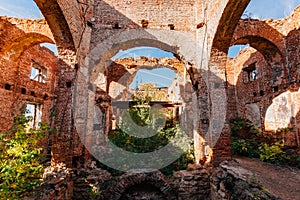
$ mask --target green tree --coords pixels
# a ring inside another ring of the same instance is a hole
[[[41,163],[42,159],[41,157],[42,145],[41,141],[45,136],[49,129],[48,125],[45,123],[40,123],[38,128],[28,128],[28,125],[31,119],[24,116],[24,113],[22,113],[15,118],[13,127],[8,132],[0,133],[0,199],[20,199],[25,196],[37,186],[39,185],[43,171],[43,167]]]

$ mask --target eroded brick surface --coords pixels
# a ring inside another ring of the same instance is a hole
[[[0,94],[1,102],[1,114],[0,127],[1,131],[9,130],[13,122],[13,118],[20,113],[21,109],[25,109],[26,103],[41,104],[43,108],[42,120],[49,123],[50,121],[51,110],[53,106],[52,103],[54,99],[54,90],[57,77],[57,72],[56,68],[58,59],[56,57],[51,51],[44,47],[38,45],[30,48],[24,52],[17,62],[13,62],[2,58],[0,61],[1,74],[0,78],[1,88],[0,87],[1,95]],[[47,70],[46,82],[43,83],[30,79],[31,72],[33,63],[37,63]]]
[[[256,49],[249,47],[241,51],[237,57],[233,59],[228,59],[227,63],[228,81],[235,89],[231,89],[235,94],[235,103],[238,116],[242,116],[268,131],[276,131],[277,129],[290,127],[293,128],[293,132],[288,132],[283,137],[287,145],[292,146],[297,146],[297,134],[299,131],[298,122],[299,102],[299,76],[297,68],[299,60],[299,44],[299,22],[290,23],[295,19],[299,19],[299,6],[291,16],[280,20],[269,20],[263,21],[253,20],[247,20],[240,21],[233,38],[233,42],[240,40],[241,44],[245,44],[249,42],[251,46],[256,47],[256,45],[251,45],[251,39],[242,42],[239,38],[244,38],[250,36],[260,37],[269,40],[265,41],[258,39],[262,44],[270,42],[277,47],[278,56],[269,54],[267,44]],[[256,69],[256,76],[255,80],[248,76],[253,67]],[[246,29],[249,25],[251,29]],[[270,52],[274,53],[276,49]]]
[[[99,1],[51,0],[47,1],[35,0],[45,18],[41,20],[18,19],[6,17],[0,18],[0,110],[0,130],[7,130],[11,125],[12,119],[27,102],[43,104],[43,120],[50,122],[49,115],[54,111],[53,126],[55,130],[52,140],[52,165],[64,163],[68,167],[85,165],[92,157],[83,144],[81,136],[84,135],[88,141],[93,141],[93,110],[95,105],[102,109],[101,117],[102,121],[99,132],[104,133],[109,129],[111,115],[109,107],[111,102],[110,89],[119,89],[120,85],[112,85],[127,72],[132,73],[127,81],[131,82],[139,66],[146,65],[150,68],[162,66],[175,70],[180,74],[187,74],[191,84],[186,88],[195,90],[195,96],[190,97],[199,112],[194,112],[190,117],[196,120],[195,155],[199,157],[198,161],[202,164],[212,162],[216,164],[231,157],[229,120],[239,115],[267,129],[273,130],[282,126],[290,126],[295,129],[283,137],[290,146],[296,146],[300,119],[299,82],[300,39],[299,28],[299,6],[290,16],[280,20],[268,20],[262,21],[249,19],[239,20],[250,0],[225,0],[211,1],[205,0],[197,1],[189,0],[179,1],[167,0],[143,1],[119,1],[111,0]],[[138,59],[110,60],[118,51],[141,46],[155,47],[174,53],[177,59]],[[193,184],[200,184],[195,177],[190,178],[190,172],[179,172],[179,189],[183,197],[198,196]],[[62,181],[52,192],[50,199],[71,199],[72,183],[67,177],[66,182]],[[31,65],[33,61],[47,69],[47,83],[36,82],[29,79]],[[229,193],[222,181],[226,181],[228,173],[224,167],[218,171],[222,171],[227,175],[213,179],[216,198],[225,198]],[[249,43],[253,48],[246,48],[234,59],[227,58],[227,51],[230,45]],[[58,57],[38,45],[44,42],[56,43],[59,51]],[[256,69],[256,80],[249,80],[249,73],[254,65]],[[248,195],[239,190],[236,194]],[[204,152],[206,146],[212,151]],[[203,158],[205,153],[209,159]]]

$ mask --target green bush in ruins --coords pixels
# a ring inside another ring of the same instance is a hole
[[[182,152],[182,156],[168,166],[160,170],[167,175],[171,175],[175,171],[186,169],[189,163],[194,163],[193,143],[192,139],[187,136],[181,128],[176,120],[172,118],[167,119],[166,114],[168,111],[163,108],[153,111],[149,104],[151,98],[147,97],[146,99],[135,98],[136,105],[130,107],[127,111],[127,115],[122,117],[122,126],[116,130],[109,132],[109,140],[117,146],[127,151],[137,153],[148,153],[160,149],[169,144],[174,148],[170,155],[173,153]],[[161,122],[160,120],[163,120],[163,127],[155,132],[155,135],[145,138],[139,138],[128,134],[136,131],[138,127],[140,131],[148,131],[144,127],[148,125],[155,130]],[[120,163],[121,163],[124,158],[120,158]],[[132,123],[136,124],[133,127]],[[161,158],[163,163],[164,158]],[[113,172],[113,174],[119,174],[114,172]]]
[[[263,161],[273,163],[288,164],[288,165],[300,167],[300,156],[287,147],[285,146],[283,142],[279,140],[275,140],[268,135],[263,132],[260,128],[253,124],[244,120],[240,116],[231,123],[231,130],[232,148],[233,154],[238,155],[244,156],[252,158],[258,158]],[[282,128],[275,132],[274,131],[274,135],[279,132],[291,131],[291,128],[287,128]]]
[[[25,196],[37,186],[39,185],[42,173],[43,173],[43,167],[41,164],[41,153],[42,149],[41,145],[41,141],[45,136],[48,130],[48,125],[44,123],[40,123],[38,129],[27,128],[31,118],[29,118],[24,116],[23,112],[19,116],[15,117],[13,127],[8,132],[0,133],[0,199],[20,199]]]

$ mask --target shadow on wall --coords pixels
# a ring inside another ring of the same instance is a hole
[[[193,65],[197,60],[198,53],[197,50],[199,48],[193,36],[196,32],[190,31],[181,32],[175,28],[168,30],[157,30],[148,28],[142,24],[140,26],[112,7],[103,1],[100,1],[98,6],[99,10],[95,10],[97,18],[91,25],[93,28],[91,46],[91,51],[87,58],[88,66],[82,65],[78,74],[77,87],[77,94],[82,94],[85,96],[76,96],[76,100],[77,104],[75,114],[75,121],[77,130],[80,137],[84,139],[86,148],[94,155],[98,155],[98,148],[92,148],[101,142],[93,137],[92,131],[105,132],[107,121],[102,119],[110,114],[101,112],[99,117],[100,123],[95,126],[98,130],[93,130],[91,119],[95,119],[91,108],[95,106],[96,90],[106,92],[107,99],[109,99],[106,89],[109,85],[110,79],[118,79],[118,75],[111,78],[115,73],[106,71],[112,62],[111,59],[117,52],[135,47],[144,46],[155,47],[175,54],[185,65],[190,74],[193,87],[196,92],[192,103],[196,108],[191,114],[195,120],[195,131],[198,132],[194,137],[195,143],[199,145],[200,151],[204,142],[201,136],[206,136],[207,142],[213,146],[218,141],[218,137],[222,131],[226,120],[226,86],[223,79],[219,77],[224,75],[224,71],[214,68],[209,71],[204,70],[199,71],[199,66]],[[205,82],[209,82],[213,86],[214,93],[210,93]],[[127,71],[121,66],[117,67],[122,71]],[[109,81],[106,80],[105,74],[107,74]],[[224,148],[230,149],[230,145]],[[109,20],[104,21],[102,17]],[[106,112],[106,108],[101,110]],[[86,88],[85,84],[90,85]],[[211,102],[214,102],[213,108]],[[87,133],[85,130],[91,130]],[[120,85],[127,85],[123,83]],[[103,108],[107,107],[106,104]]]
[[[284,138],[285,145],[294,147],[299,145],[299,134],[298,136],[300,120],[299,122],[300,102],[300,90],[296,91],[297,92],[292,92],[288,90],[280,95],[273,99],[272,104],[268,108],[265,117],[265,131],[275,131],[282,130],[288,128],[293,128],[293,130],[285,132],[283,136]]]
[[[268,130],[276,131],[278,129],[290,126],[294,128],[292,135],[289,140],[293,147],[297,143],[298,121],[294,119],[299,109],[298,105],[300,101],[298,97],[299,67],[299,49],[300,38],[299,29],[295,29],[289,32],[286,37],[261,22],[257,21],[247,22],[253,24],[259,24],[267,31],[255,33],[265,35],[270,31],[270,35],[264,36],[277,43],[275,44],[265,38],[259,43],[259,36],[254,42],[260,45],[251,45],[252,39],[255,39],[255,35],[250,31],[243,33],[236,33],[232,42],[234,43],[249,42],[251,46],[255,47],[258,52],[250,53],[244,50],[233,60],[240,65],[237,66],[239,75],[236,85],[237,97],[237,102],[239,113],[253,122]],[[250,80],[249,75],[255,69],[257,74],[255,80]],[[282,39],[286,41],[285,46],[281,44]],[[274,50],[273,57],[270,53],[272,48]],[[246,34],[252,34],[250,39]],[[265,57],[261,58],[259,51]],[[238,30],[243,28],[237,27]],[[243,23],[247,23],[244,19]],[[238,38],[240,34],[242,37]],[[271,36],[275,33],[274,37]],[[278,57],[279,54],[282,58]]]
[[[300,40],[300,31],[299,29],[295,29],[291,31],[290,31],[286,37],[286,43],[288,55],[288,69],[290,72],[290,82],[295,82],[300,83]]]
[[[53,42],[49,35],[41,35],[40,33],[36,33],[33,31],[42,32],[39,28],[48,26],[44,20],[28,20],[12,18],[1,17],[0,22],[0,26],[6,27],[1,30],[0,45],[0,88],[1,92],[0,99],[1,114],[0,115],[0,129],[4,131],[10,128],[13,122],[13,118],[21,112],[21,110],[26,108],[26,104],[30,104],[35,107],[36,110],[39,110],[40,114],[35,113],[35,117],[40,118],[42,121],[51,122],[49,118],[51,111],[54,98],[55,83],[57,79],[57,69],[58,59],[50,50],[44,47],[40,47],[39,44],[50,40]],[[19,28],[18,24],[12,24],[11,21],[16,23],[20,21],[21,25],[25,21],[32,25],[36,25],[37,29],[33,28],[25,30]],[[31,30],[32,32],[27,32]]]

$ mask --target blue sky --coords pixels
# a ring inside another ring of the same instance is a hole
[[[242,18],[251,17],[249,18],[262,19],[270,19],[268,18],[278,19],[283,18],[290,15],[293,10],[300,4],[300,0],[251,0],[242,17]],[[248,46],[249,45],[237,45],[230,48],[228,54],[229,57],[233,57],[237,56],[238,52],[242,49]]]
[[[144,83],[154,83],[159,87],[165,87],[170,85],[175,76],[176,75],[174,71],[167,68],[157,68],[150,70],[142,69],[138,71],[134,79],[130,85],[130,88],[136,88],[139,84]]]
[[[250,18],[265,19],[271,18],[275,19],[282,18],[290,15],[292,11],[293,11],[295,7],[300,4],[300,0],[251,0],[250,3],[246,9],[247,13],[250,14]]]
[[[285,17],[290,15],[296,6],[300,4],[300,0],[251,0],[250,4],[249,4],[243,17],[250,16],[251,18],[264,19],[272,18],[276,19]],[[43,17],[33,0],[0,0],[0,15],[12,16],[15,17],[37,19]],[[170,82],[170,78],[174,77],[175,74],[172,75],[172,70],[166,69],[156,69],[151,71],[147,70],[142,70],[138,72],[136,78],[133,82],[136,82],[138,79],[143,81],[144,83],[148,81],[157,82],[159,86],[165,86]],[[163,57],[165,56],[170,57],[173,55],[167,52],[157,51],[154,49],[142,47],[143,48],[134,48],[127,52],[120,52],[116,56],[120,58],[125,57],[128,55],[132,56],[138,56]],[[235,46],[230,49],[228,56],[233,57],[237,55],[240,49],[244,48],[244,46]],[[57,49],[55,45],[47,44],[41,44],[47,47],[51,50],[57,54]]]
[[[43,18],[43,17],[40,11],[33,0],[0,0],[0,13],[1,17],[3,15],[16,17],[23,18]]]
[[[132,48],[128,50],[122,51],[124,50],[120,50],[112,59],[120,58],[131,57],[136,58],[142,56],[150,57],[161,58],[165,57],[174,58],[174,57],[173,53],[167,52],[157,48],[142,46],[143,47],[138,47]]]
[[[136,75],[134,79],[130,85],[130,88],[135,88],[141,83],[156,83],[158,87],[162,87],[169,86],[175,76],[175,72],[167,68],[158,68],[156,69],[149,70],[143,69],[139,70]],[[166,57],[170,58],[174,58],[174,57],[173,53],[167,52],[157,48],[142,46],[143,47],[138,47],[129,49],[124,51],[120,50],[112,59],[122,58],[129,57],[137,58],[141,56],[151,57],[156,58],[162,58]]]
[[[23,18],[37,19],[44,18],[39,9],[33,0],[0,0],[0,15],[3,16],[10,16],[14,17]],[[44,43],[40,45],[48,48],[52,51],[57,55],[57,49],[55,45],[48,43]]]
[[[284,17],[289,15],[292,10],[298,5],[300,4],[300,0],[252,0],[246,10],[250,13],[252,18],[259,18],[263,19],[270,18],[275,18],[275,19]],[[5,15],[17,17],[30,18],[42,18],[42,14],[41,14],[33,0],[0,0],[0,15]]]

